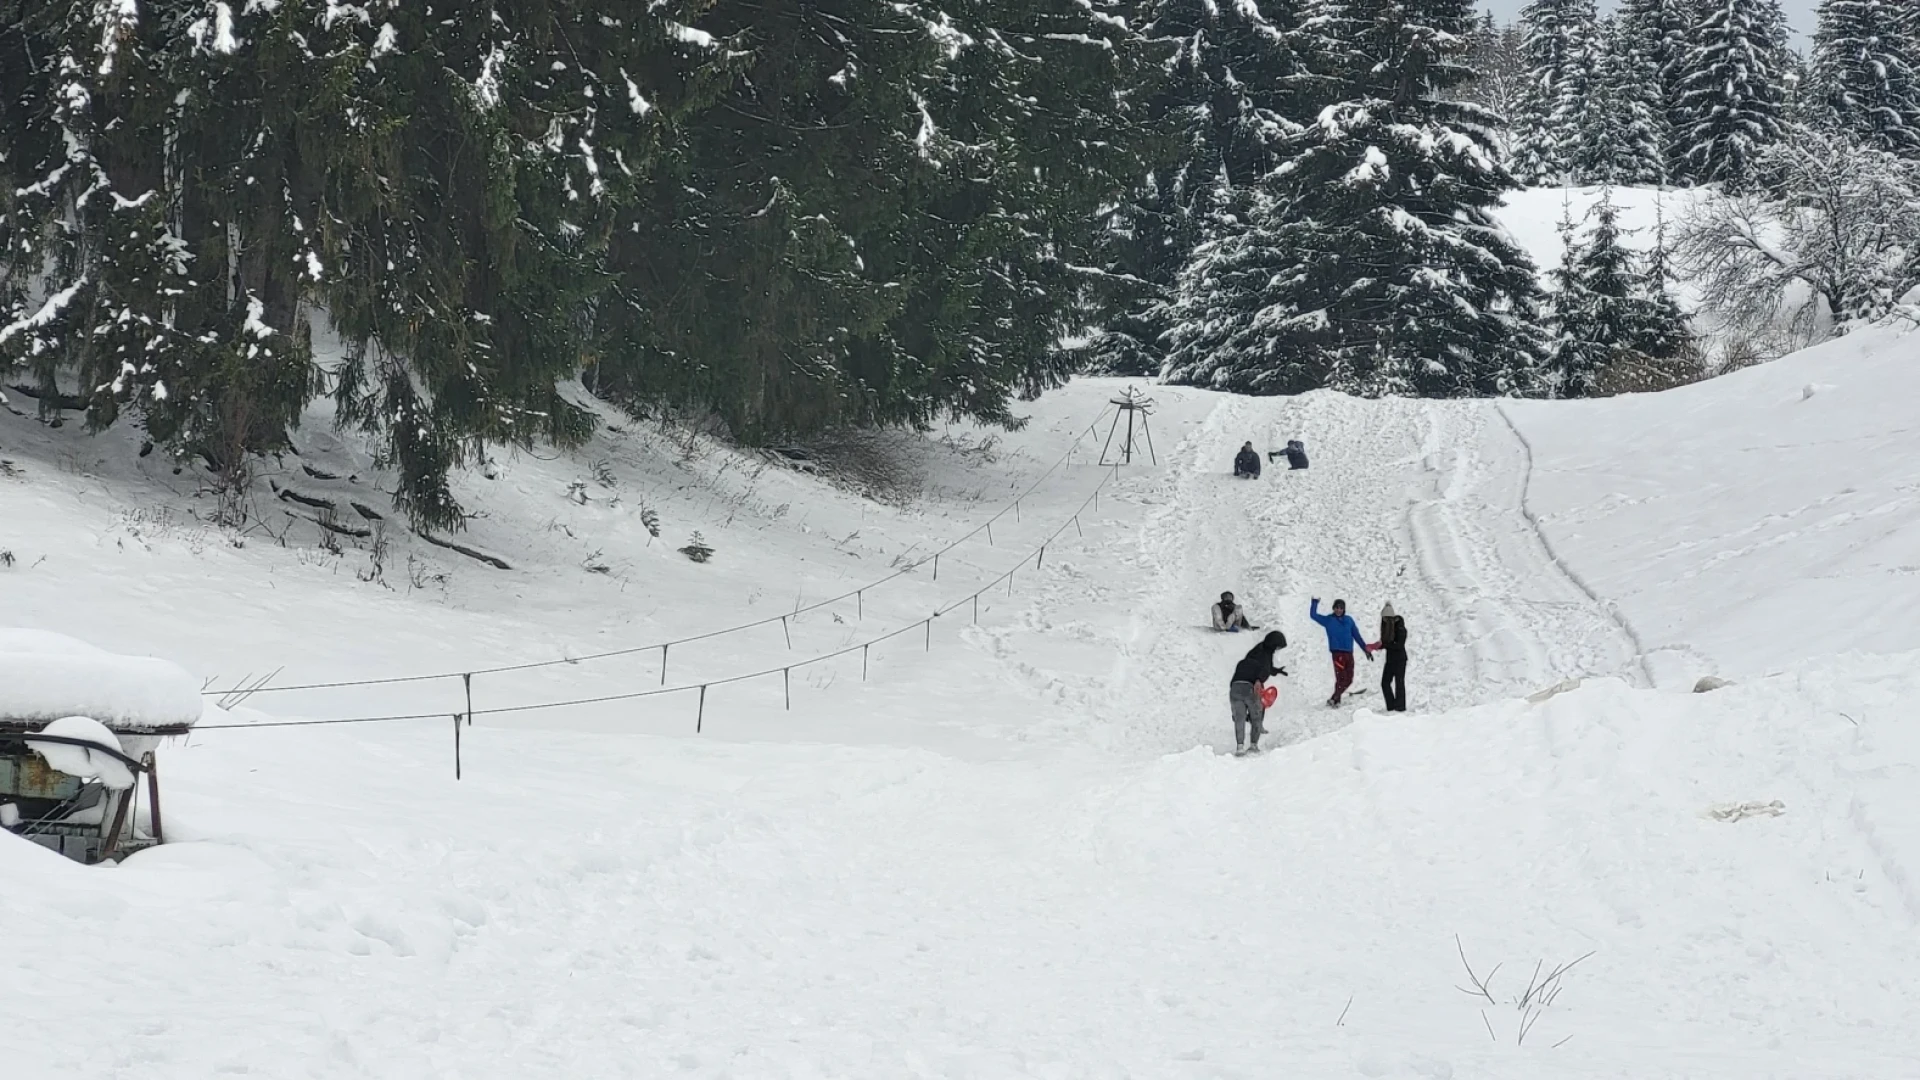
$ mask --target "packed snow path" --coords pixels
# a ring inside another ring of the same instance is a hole
[[[1221,591],[1232,590],[1263,628],[1280,628],[1291,642],[1281,659],[1291,671],[1268,725],[1274,745],[1324,733],[1347,723],[1356,708],[1378,708],[1379,667],[1360,658],[1355,686],[1366,691],[1336,710],[1324,705],[1333,679],[1323,634],[1306,616],[1310,599],[1344,599],[1366,633],[1376,632],[1381,604],[1390,601],[1410,624],[1410,708],[1431,711],[1521,696],[1574,677],[1613,676],[1645,681],[1628,631],[1556,562],[1526,513],[1527,449],[1492,402],[1359,401],[1330,393],[1285,399],[1223,398],[1166,456],[1159,470],[1142,470],[1119,487],[1115,497],[1139,505],[1145,518],[1133,542],[1090,553],[1055,576],[1020,623],[982,632],[998,655],[1063,708],[1048,730],[1078,732],[1109,748],[1156,752],[1232,744],[1226,704],[1226,673],[1258,635],[1219,635],[1204,627],[1209,606]],[[1060,635],[1110,649],[1117,658],[1106,678],[1086,680],[1072,693],[1041,658],[1061,655]],[[1313,465],[1294,472],[1278,461],[1252,482],[1231,477],[1230,459],[1245,440],[1264,450],[1292,438],[1306,442]]]

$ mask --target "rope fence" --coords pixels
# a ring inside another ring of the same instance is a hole
[[[703,733],[708,689],[780,677],[784,709],[792,709],[792,672],[861,654],[861,681],[869,677],[873,648],[920,630],[925,651],[932,651],[934,623],[968,606],[973,624],[979,623],[979,598],[1004,584],[1011,598],[1016,574],[1031,563],[1035,570],[1043,568],[1047,550],[1070,528],[1084,538],[1081,516],[1099,505],[1100,492],[1119,476],[1120,464],[1109,465],[1084,500],[1041,541],[1009,567],[972,590],[920,618],[873,637],[816,655],[753,671],[672,686],[665,685],[668,648],[781,621],[784,632],[789,618],[853,598],[864,611],[864,592],[894,580],[918,566],[934,564],[937,581],[937,559],[972,538],[986,532],[991,543],[991,524],[1009,512],[1019,515],[1019,504],[1065,461],[1105,415],[1105,409],[1068,450],[1016,499],[966,534],[938,550],[874,582],[778,616],[670,641],[571,658],[425,675],[306,684],[281,687],[241,687],[206,694],[239,695],[242,700],[256,692],[308,690],[423,682],[438,679],[461,679],[465,710],[271,721],[197,724],[193,731],[244,730],[391,723],[452,719],[454,726],[456,780],[462,776],[460,727],[471,726],[474,719],[686,694],[697,694],[695,733]],[[644,689],[550,701],[476,708],[473,703],[473,678],[478,675],[497,674],[640,653],[657,649],[662,653],[661,685]]]
[[[992,524],[1011,512],[1018,522],[1021,503],[1068,460],[1079,447],[1080,440],[1091,434],[1112,409],[1104,407],[1088,426],[1077,433],[1067,450],[1010,502],[1001,506],[992,516],[939,549],[896,568],[892,573],[843,593],[761,619],[670,640],[569,657],[426,674],[273,686],[263,685],[277,671],[252,684],[243,679],[240,685],[201,691],[203,696],[240,703],[256,694],[305,691],[463,679],[470,685],[473,676],[500,674],[591,662],[660,650],[661,654],[660,687],[666,687],[669,652],[672,647],[695,643],[780,623],[791,648],[790,619],[854,598],[863,618],[864,594],[906,576],[931,563],[933,580],[938,581],[939,558],[984,532],[993,546]]]
[[[1013,565],[978,588],[924,617],[869,639],[822,654],[763,669],[680,685],[553,701],[475,709],[471,705],[470,676],[484,671],[454,674],[467,680],[468,706],[466,712],[451,714],[441,711],[370,716],[239,723],[196,724],[193,731],[252,729],[391,722],[444,718],[450,715],[472,717],[510,714],[650,698],[739,683],[792,672],[860,652],[865,658],[872,647],[924,628],[929,652],[933,622],[967,605],[973,605],[973,623],[978,623],[978,598],[1005,582],[1011,596],[1013,576],[1030,561],[1043,566],[1045,550],[1070,526],[1078,528],[1078,519],[1097,499],[1098,491],[1117,476],[1118,466],[1110,467],[1081,506],[1037,547]],[[863,681],[867,673],[867,665],[863,662]]]

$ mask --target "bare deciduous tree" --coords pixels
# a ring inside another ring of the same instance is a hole
[[[1791,140],[1771,150],[1763,162],[1772,192],[1707,200],[1681,227],[1676,256],[1702,293],[1703,305],[1734,327],[1785,327],[1802,345],[1856,323],[1881,319],[1895,312],[1905,295],[1920,285],[1920,165],[1835,135],[1800,128]]]

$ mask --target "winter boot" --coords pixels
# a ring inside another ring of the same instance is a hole
[[[1244,743],[1238,743],[1234,752],[1234,756],[1239,757],[1245,756],[1248,752],[1248,746]]]

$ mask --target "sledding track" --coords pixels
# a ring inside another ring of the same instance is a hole
[[[1619,622],[1561,569],[1524,512],[1526,450],[1488,402],[1362,401],[1319,392],[1285,399],[1221,398],[1161,461],[1124,479],[1115,493],[1142,513],[1135,541],[1090,548],[1052,576],[1019,626],[981,633],[1018,678],[1063,707],[1042,729],[1119,749],[1163,754],[1201,744],[1228,747],[1223,685],[1233,660],[1255,640],[1202,630],[1208,606],[1223,588],[1236,592],[1263,628],[1280,628],[1290,639],[1280,703],[1269,717],[1269,745],[1280,745],[1343,728],[1358,708],[1377,708],[1378,668],[1361,660],[1355,684],[1369,691],[1335,710],[1323,704],[1333,681],[1320,630],[1306,618],[1310,598],[1344,598],[1369,635],[1388,600],[1407,618],[1411,632],[1410,699],[1414,710],[1431,711],[1523,695],[1570,677],[1642,677],[1636,646]],[[1275,464],[1257,481],[1236,481],[1228,469],[1233,453],[1248,438],[1263,450],[1297,437],[1307,443],[1314,465],[1302,473]],[[1108,677],[1093,680],[1049,672],[1034,651],[1066,636],[1113,653]],[[1124,606],[1124,619],[1062,620],[1057,613],[1091,606]],[[1124,638],[1103,640],[1094,626],[1127,626]],[[1129,594],[1109,582],[1139,582]]]

